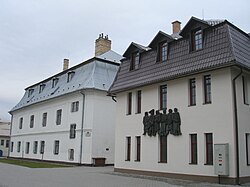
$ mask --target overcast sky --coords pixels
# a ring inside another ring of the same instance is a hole
[[[70,58],[70,66],[73,66],[94,56],[94,43],[100,32],[107,34],[112,41],[112,49],[118,53],[123,54],[126,49],[132,41],[147,46],[160,29],[168,34],[172,34],[171,22],[177,20],[182,21],[182,28],[192,16],[202,19],[226,19],[244,31],[250,33],[250,0],[188,0],[190,1],[181,0],[88,0],[0,0],[0,79],[1,83],[0,90],[0,118],[4,121],[10,120],[9,110],[16,105],[23,96],[25,88],[51,76],[62,70],[62,62],[64,58]]]

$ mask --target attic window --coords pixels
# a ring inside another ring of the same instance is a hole
[[[192,31],[191,36],[191,45],[192,45],[191,47],[192,51],[196,51],[202,49],[203,47],[203,34],[201,28],[199,28],[197,29]]]
[[[165,62],[167,61],[168,51],[168,44],[165,40],[165,42],[160,43],[158,47],[158,49],[157,62],[161,62],[159,63]]]
[[[29,89],[28,92],[28,97],[29,97],[33,94],[34,90],[35,89]]]
[[[57,85],[59,78],[53,78],[52,81],[52,88],[53,88]]]
[[[132,54],[131,59],[130,70],[135,70],[139,68],[140,60],[140,56],[139,52],[135,52],[133,53]]]
[[[67,82],[71,81],[75,73],[74,71],[69,71],[71,72],[68,72]]]
[[[39,89],[39,93],[41,93],[44,89],[46,85],[45,84],[41,84]]]

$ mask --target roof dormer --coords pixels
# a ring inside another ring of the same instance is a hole
[[[166,42],[168,43],[174,40],[173,37],[161,31],[160,30],[154,38],[149,45],[150,48],[157,48],[160,43]]]

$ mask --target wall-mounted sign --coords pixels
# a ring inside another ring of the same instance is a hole
[[[177,136],[178,136],[182,134],[180,129],[181,123],[180,115],[177,108],[174,108],[174,113],[172,109],[169,109],[167,114],[166,108],[161,114],[159,110],[156,110],[156,114],[154,109],[150,110],[149,112],[145,112],[145,117],[144,115],[143,120],[144,130],[143,135],[154,136],[156,136],[156,134],[159,134],[159,136],[168,136],[166,135],[171,134]]]

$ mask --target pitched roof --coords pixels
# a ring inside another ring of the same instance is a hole
[[[132,42],[124,53],[123,56],[129,58],[132,52],[137,51],[142,52],[150,50],[150,48],[148,47],[146,47],[142,45],[138,44],[134,42]]]
[[[21,108],[40,102],[57,97],[77,91],[84,89],[94,89],[106,91],[108,90],[112,83],[119,67],[120,60],[122,57],[113,51],[109,51],[104,54],[97,57],[92,58],[84,62],[73,67],[58,74],[54,75],[47,79],[28,87],[23,97],[20,101],[10,112],[12,112]],[[74,72],[73,79],[67,82],[69,72]],[[52,89],[53,79],[58,77],[58,83]],[[40,85],[45,84],[45,88],[40,92]],[[33,92],[29,97],[29,90],[33,88]],[[113,59],[119,63],[115,63],[110,61],[113,56]]]
[[[192,52],[189,51],[189,37],[184,37],[178,40],[171,42],[168,53],[168,58],[166,63],[156,63],[157,52],[156,49],[148,51],[141,56],[141,61],[140,68],[133,71],[129,71],[130,60],[126,59],[122,61],[119,71],[113,84],[109,91],[114,94],[134,88],[159,82],[189,75],[208,70],[235,65],[239,65],[244,67],[250,69],[250,39],[249,35],[227,21],[225,21],[218,24],[206,28],[205,32],[203,49],[198,51]]]

